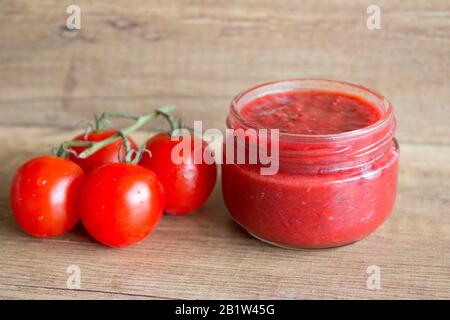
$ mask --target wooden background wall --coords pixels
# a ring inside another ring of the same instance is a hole
[[[382,11],[382,30],[368,30],[366,26],[366,8],[372,1],[213,0],[209,1],[179,0],[150,1],[146,0],[110,1],[64,0],[16,1],[0,0],[0,125],[59,126],[73,128],[96,112],[107,110],[123,110],[141,112],[164,103],[176,103],[180,112],[187,120],[204,119],[208,125],[222,127],[230,99],[239,92],[258,83],[279,79],[310,77],[332,78],[359,83],[379,91],[391,100],[399,117],[399,141],[418,143],[449,143],[450,137],[450,1],[428,1],[376,0]],[[75,3],[81,7],[81,31],[66,31],[65,26],[67,5]]]

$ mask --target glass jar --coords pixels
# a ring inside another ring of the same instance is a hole
[[[336,92],[359,97],[376,107],[381,113],[380,120],[366,127],[351,131],[334,134],[294,134],[280,131],[279,137],[278,172],[273,175],[261,175],[261,163],[251,164],[223,163],[222,168],[222,182],[224,201],[233,219],[253,236],[266,242],[279,246],[295,248],[323,248],[345,245],[361,239],[373,232],[386,220],[393,208],[396,196],[399,153],[398,145],[394,137],[396,122],[391,105],[382,95],[361,86],[342,82],[327,80],[305,80],[276,81],[252,88],[239,95],[232,101],[227,122],[228,129],[258,129],[240,116],[240,110],[249,102],[264,95],[285,92],[315,90]],[[247,147],[252,143],[262,143],[253,141],[245,141]]]

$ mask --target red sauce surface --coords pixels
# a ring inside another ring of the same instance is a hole
[[[247,164],[224,164],[222,168],[222,179],[224,200],[233,219],[250,233],[259,238],[282,246],[318,248],[339,246],[361,239],[369,234],[382,224],[392,211],[396,195],[398,168],[398,148],[393,138],[383,143],[383,148],[367,158],[367,162],[357,166],[352,166],[351,162],[360,156],[350,152],[356,149],[364,150],[364,157],[370,149],[366,149],[388,133],[384,131],[348,143],[348,153],[338,154],[350,166],[341,170],[325,170],[316,166],[317,155],[303,155],[294,160],[280,158],[280,171],[274,175],[265,176],[260,174],[260,166]],[[243,107],[240,114],[242,118],[253,126],[261,128],[277,128],[291,133],[332,134],[363,128],[376,122],[382,116],[376,107],[361,99],[345,94],[320,91],[274,93],[255,99]],[[316,148],[324,152],[333,151],[336,145],[311,145],[304,143],[288,144],[280,142],[280,152],[287,149],[307,151]],[[307,170],[300,166],[299,162],[308,163]],[[336,159],[330,162],[330,169]]]
[[[299,134],[333,134],[360,129],[368,126],[378,121],[381,116],[380,111],[370,103],[358,97],[348,95],[340,93],[314,90],[315,91],[293,92],[288,92],[265,95],[252,101],[243,107],[240,113],[242,118],[256,126],[257,128],[280,129],[280,131]]]

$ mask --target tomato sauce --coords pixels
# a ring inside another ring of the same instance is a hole
[[[244,106],[240,113],[241,117],[251,123],[257,128],[278,129],[284,132],[299,134],[333,134],[360,129],[368,126],[380,119],[381,115],[378,109],[360,98],[343,93],[311,90],[304,92],[289,92],[270,94],[256,99]]]
[[[328,90],[329,81],[298,80],[264,85],[248,91],[234,100],[227,125],[232,128],[280,129],[282,133],[280,137],[279,171],[274,175],[260,175],[260,165],[240,164],[224,164],[222,168],[222,179],[224,199],[227,207],[234,220],[255,237],[275,245],[297,248],[319,248],[340,246],[359,240],[377,229],[391,213],[396,195],[399,151],[394,137],[395,121],[391,106],[379,95],[361,87],[338,82],[333,90]],[[310,90],[297,90],[303,84],[317,87]],[[274,92],[281,83],[284,92]],[[253,90],[258,90],[258,94],[252,97]]]

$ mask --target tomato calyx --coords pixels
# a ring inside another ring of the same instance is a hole
[[[167,105],[160,108],[148,114],[141,116],[137,116],[133,118],[135,122],[129,126],[121,130],[116,134],[104,140],[94,143],[91,147],[86,149],[77,156],[80,158],[86,158],[108,145],[122,139],[123,136],[127,136],[132,133],[139,129],[152,120],[160,116],[162,112],[167,113],[172,111],[175,107],[171,105]]]
[[[164,116],[168,120],[174,118],[168,114],[176,108],[172,105],[167,105],[161,107],[154,111],[148,114],[140,116],[127,113],[115,112],[105,112],[100,116],[96,116],[94,125],[91,125],[90,132],[87,128],[85,135],[89,135],[91,131],[99,132],[106,129],[109,118],[124,118],[134,120],[134,123],[120,130],[115,134],[103,140],[94,142],[90,141],[68,141],[64,142],[58,147],[52,147],[52,154],[58,157],[67,158],[69,154],[74,154],[81,159],[85,159],[107,146],[116,142],[122,139],[124,142],[124,146],[127,151],[125,162],[134,163],[133,154],[133,150],[131,150],[127,136],[144,126],[144,125],[160,116]],[[78,154],[71,147],[86,147],[83,151]],[[145,150],[137,152],[143,152],[140,156],[135,158],[141,157]]]
[[[133,149],[131,146],[129,138],[122,132],[124,131],[119,131],[118,133],[121,137],[123,142],[120,147],[119,149],[118,156],[118,162],[120,162],[137,165],[140,161],[145,153],[147,153],[151,156],[150,150],[146,149],[146,145],[144,145],[138,150]],[[121,155],[122,148],[125,148],[125,156],[123,160],[123,162],[122,160],[120,155]]]
[[[52,155],[59,158],[66,159],[68,158],[69,154],[73,154],[77,157],[77,153],[70,147],[90,147],[94,144],[93,143],[89,141],[67,141],[62,143],[59,147],[52,147],[51,152]]]
[[[100,115],[94,115],[94,121],[88,125],[88,126],[85,130],[84,134],[84,138],[86,141],[91,133],[101,133],[107,131],[110,127],[111,122],[110,119],[113,118],[118,118],[131,119],[135,121],[140,117],[134,114],[121,112],[104,112]]]

